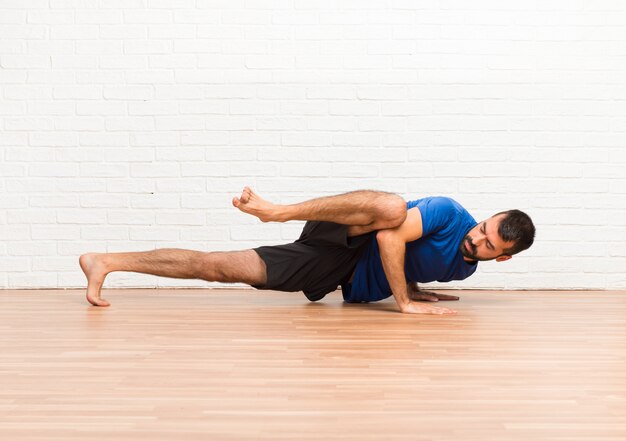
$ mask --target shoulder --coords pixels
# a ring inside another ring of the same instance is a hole
[[[468,212],[456,201],[450,197],[438,196],[433,196],[411,201],[407,203],[407,208],[412,208],[417,207],[421,214],[423,226],[423,231],[424,235],[430,234],[440,230],[452,224],[462,216],[459,216]]]
[[[418,207],[423,214],[426,211],[433,210],[455,212],[462,212],[466,210],[456,201],[450,197],[440,196],[432,196],[410,201],[407,204],[407,208]]]

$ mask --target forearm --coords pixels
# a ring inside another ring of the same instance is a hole
[[[392,292],[400,310],[403,311],[411,302],[408,290],[404,269],[405,252],[406,244],[402,239],[397,237],[391,232],[385,233],[379,232],[377,236],[382,264],[386,276]]]
[[[455,312],[452,310],[424,304],[411,299],[404,269],[405,265],[406,243],[419,239],[422,235],[422,224],[420,210],[416,207],[408,210],[407,219],[397,228],[380,230],[375,234],[379,247],[383,268],[394,297],[402,313],[409,313],[446,314]]]

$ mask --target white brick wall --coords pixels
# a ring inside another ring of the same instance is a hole
[[[77,287],[85,285],[76,258],[86,251],[144,250],[172,246],[206,250],[231,250],[294,240],[301,224],[263,224],[232,209],[229,200],[247,184],[276,202],[290,202],[360,188],[375,188],[398,192],[409,199],[442,193],[460,200],[478,219],[514,206],[530,212],[539,228],[535,247],[507,263],[485,263],[474,277],[450,287],[626,289],[626,3],[615,0],[538,1],[382,0],[121,0],[0,0],[0,288]],[[113,274],[107,286],[207,286],[206,282],[180,281],[128,274]]]

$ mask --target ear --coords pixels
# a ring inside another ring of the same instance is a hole
[[[506,261],[512,258],[512,256],[508,255],[502,255],[494,259],[498,262],[501,262]]]

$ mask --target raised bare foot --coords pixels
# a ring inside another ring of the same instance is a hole
[[[268,222],[273,221],[282,222],[286,220],[281,217],[280,206],[271,203],[265,200],[255,193],[248,187],[244,187],[241,196],[238,198],[234,197],[232,201],[233,206],[237,208],[241,211],[255,216],[263,222]]]
[[[92,305],[104,307],[110,306],[110,303],[100,297],[103,283],[106,276],[106,272],[103,264],[98,254],[93,253],[80,256],[79,261],[81,267],[87,279],[88,283],[86,298]]]

